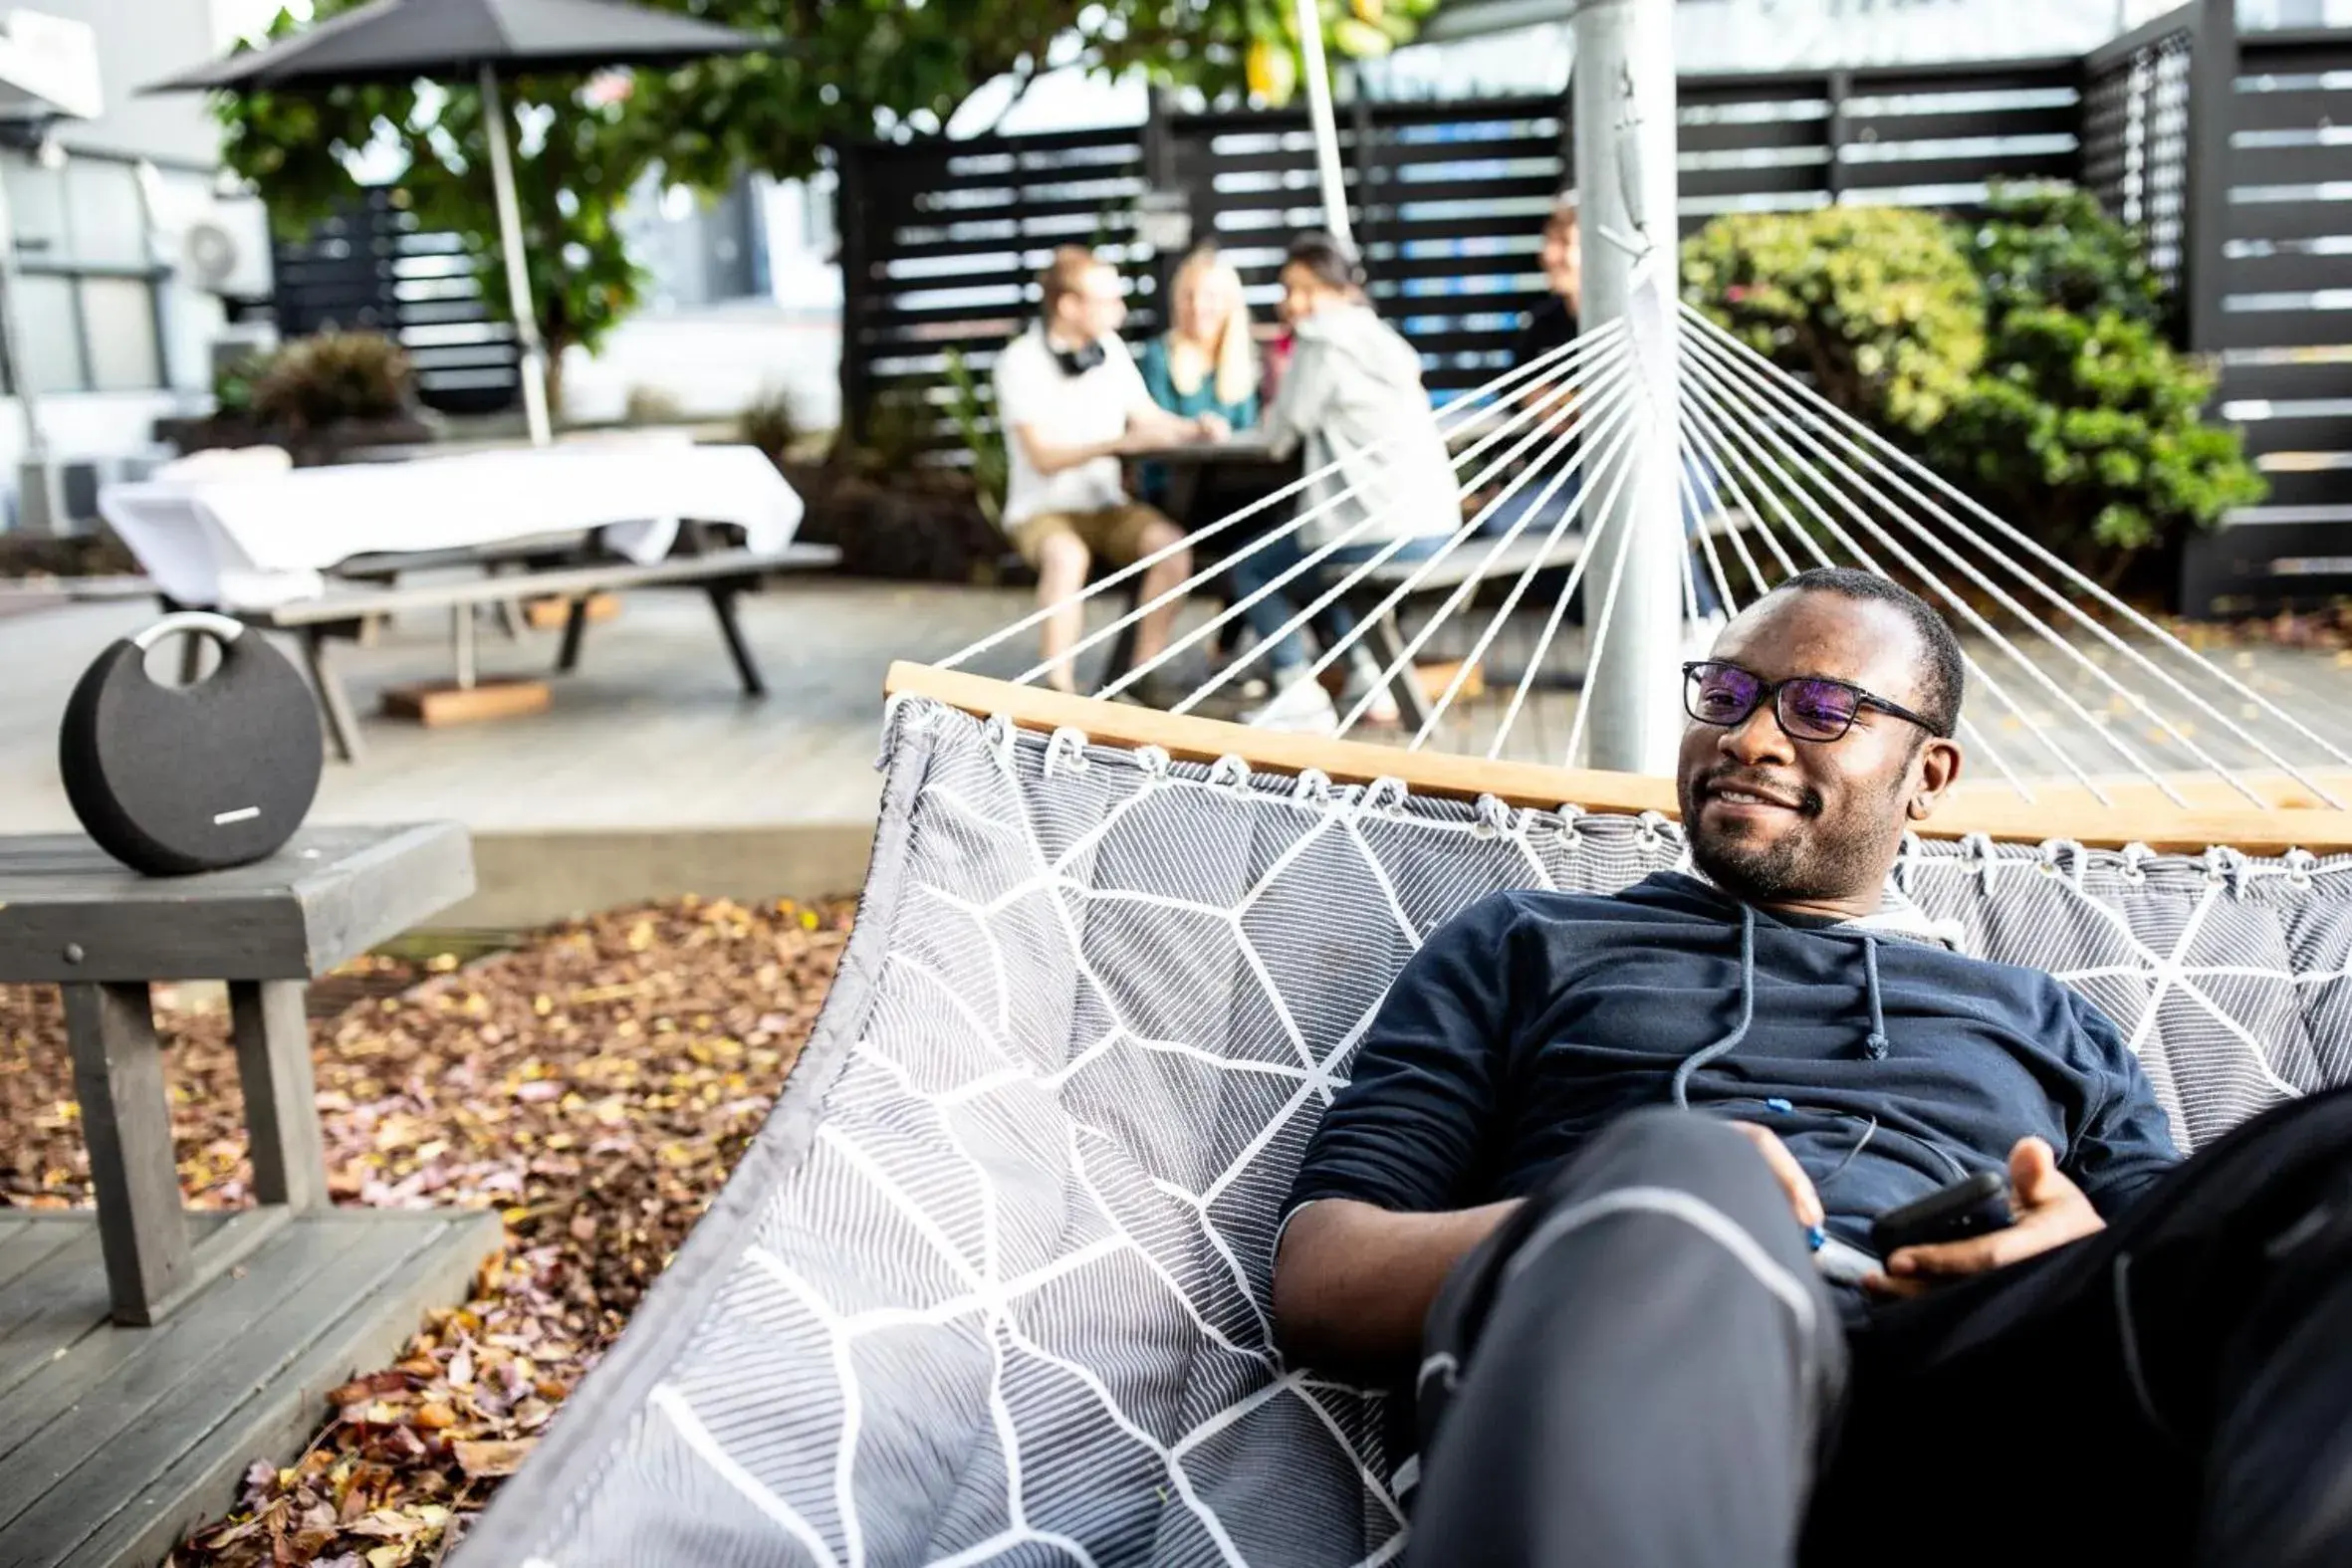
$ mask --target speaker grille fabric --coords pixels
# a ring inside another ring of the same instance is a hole
[[[1390,1561],[1404,1542],[1374,1396],[1281,1365],[1267,1344],[1270,1245],[1293,1168],[1384,987],[1426,932],[1478,896],[1504,886],[1608,891],[1682,859],[1672,823],[1409,798],[1391,784],[1351,789],[1087,746],[1073,731],[1042,739],[919,701],[894,712],[885,804],[860,921],[818,1032],[760,1139],[628,1331],[458,1554],[460,1564],[1236,1564],[1295,1568]],[[2125,1028],[2190,1145],[2281,1099],[2352,1078],[2352,861],[2193,859],[1973,843],[1914,848],[1897,875],[1930,914],[1962,922],[1979,954],[2044,965],[2093,998]]]

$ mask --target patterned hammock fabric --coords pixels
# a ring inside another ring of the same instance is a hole
[[[1672,823],[1408,797],[1392,781],[1358,788],[1093,747],[1068,730],[1045,739],[917,701],[893,714],[886,794],[863,908],[822,1022],[761,1137],[606,1362],[591,1374],[456,1557],[463,1568],[524,1564],[1238,1564],[1297,1568],[1392,1560],[1405,1537],[1373,1396],[1282,1365],[1268,1345],[1270,1246],[1294,1166],[1383,990],[1425,933],[1484,893],[1513,886],[1609,891],[1683,858]],[[2046,966],[2095,1000],[2129,1033],[2184,1137],[2194,1145],[2280,1099],[2352,1078],[2352,860],[2166,857],[1969,843],[1910,849],[1897,878],[1932,915],[1961,921],[1979,955]]]

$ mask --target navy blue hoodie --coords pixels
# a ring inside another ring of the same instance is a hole
[[[1402,1212],[1450,1211],[1526,1194],[1612,1118],[1637,1107],[1676,1104],[1767,1126],[1779,1135],[1816,1184],[1832,1231],[1864,1246],[1872,1218],[1978,1170],[2001,1170],[2016,1139],[2038,1133],[2104,1215],[2119,1211],[2178,1159],[2164,1111],[2116,1027],[2090,1004],[2039,971],[1983,961],[1847,923],[1776,916],[1734,901],[1692,876],[1662,872],[1613,897],[1518,891],[1489,896],[1431,935],[1387,995],[1298,1171],[1291,1204],[1343,1197]]]

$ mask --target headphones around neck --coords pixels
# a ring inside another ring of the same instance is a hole
[[[1107,357],[1105,349],[1099,340],[1089,340],[1079,348],[1067,349],[1048,346],[1052,356],[1065,375],[1073,377],[1083,374],[1101,365]]]

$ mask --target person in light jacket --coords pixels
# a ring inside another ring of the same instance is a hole
[[[1283,629],[1352,567],[1382,553],[1389,563],[1427,558],[1459,528],[1462,516],[1452,461],[1433,415],[1417,351],[1376,316],[1365,299],[1353,256],[1329,235],[1313,233],[1294,240],[1281,273],[1284,315],[1297,345],[1262,428],[1278,458],[1303,446],[1306,472],[1332,467],[1298,497],[1306,523],[1231,566],[1235,587],[1246,599],[1327,546],[1335,546],[1314,570],[1301,570],[1252,603],[1245,612],[1265,643],[1272,696],[1243,720],[1269,728],[1329,731],[1338,717],[1327,692],[1305,674],[1310,663],[1296,631]],[[1341,702],[1351,708],[1370,696],[1364,717],[1375,725],[1396,723],[1397,703],[1380,681],[1381,664],[1354,634],[1357,623],[1343,603],[1335,601],[1315,617],[1315,629],[1328,645],[1348,645]]]

